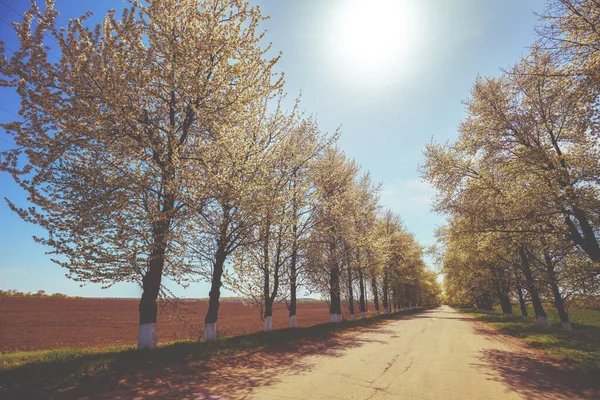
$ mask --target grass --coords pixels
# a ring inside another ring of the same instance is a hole
[[[520,338],[529,345],[540,350],[553,359],[561,361],[575,369],[585,373],[589,376],[600,376],[600,311],[592,310],[571,310],[569,314],[574,332],[568,332],[560,329],[560,320],[555,310],[546,310],[551,327],[547,327],[531,322],[526,322],[519,319],[510,319],[496,313],[492,314],[479,313],[472,310],[463,310],[479,320],[493,324],[500,332]],[[535,315],[533,310],[529,311],[530,318],[535,319]]]
[[[569,319],[574,330],[597,330],[600,334],[600,310],[586,310],[577,309],[573,310],[568,310]],[[544,309],[551,324],[556,327],[561,327],[561,322],[557,310],[550,305],[545,305]],[[533,308],[528,308],[527,310],[530,318],[535,319],[535,312]],[[521,316],[521,312],[519,307],[513,305],[513,314]],[[494,313],[502,314],[502,309],[495,309]]]
[[[166,366],[245,350],[255,349],[267,346],[271,348],[298,343],[309,340],[317,340],[329,338],[342,331],[367,327],[387,319],[394,319],[404,315],[422,311],[422,309],[414,309],[392,314],[334,324],[328,323],[300,328],[275,330],[270,332],[259,332],[252,334],[219,338],[209,342],[181,341],[161,344],[157,350],[138,352],[133,345],[102,348],[74,349],[65,349],[41,351],[4,353],[0,355],[0,399],[3,392],[9,394],[20,393],[33,385],[46,393],[56,393],[65,388],[74,387],[93,378],[101,378],[117,375],[122,371],[136,371],[141,373]]]

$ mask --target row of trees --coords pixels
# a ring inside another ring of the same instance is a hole
[[[552,0],[538,30],[538,39],[527,56],[496,78],[478,78],[466,103],[468,115],[459,127],[459,136],[455,143],[438,144],[432,143],[427,147],[423,175],[437,190],[435,209],[448,216],[448,224],[439,232],[445,248],[442,256],[447,294],[449,302],[489,309],[497,298],[505,314],[512,314],[512,303],[518,301],[523,316],[527,318],[527,303],[531,302],[538,322],[548,324],[544,304],[550,301],[557,308],[564,329],[572,330],[565,304],[569,301],[576,305],[596,304],[600,293],[600,167],[599,118],[598,97],[600,86],[600,4],[593,0]]]
[[[64,294],[60,293],[46,294],[45,290],[39,290],[35,293],[27,292],[21,292],[14,289],[10,289],[6,290],[0,290],[0,298],[14,297],[21,298],[25,297],[26,298],[34,297],[39,298],[58,298],[62,299],[69,298],[75,298],[77,297],[68,296]]]
[[[300,287],[329,296],[332,321],[340,321],[342,298],[354,316],[356,292],[361,315],[366,315],[365,298],[370,291],[377,310],[405,306],[436,303],[439,292],[434,275],[425,269],[420,246],[402,226],[397,215],[379,210],[377,185],[334,145],[339,134],[323,135],[314,120],[300,112],[298,102],[288,111],[283,105],[283,76],[274,72],[279,56],[273,57],[258,26],[265,17],[245,0],[154,0],[148,4],[132,1],[119,20],[111,10],[100,25],[89,28],[86,15],[71,20],[65,28],[56,28],[54,2],[47,0],[43,12],[34,4],[15,27],[21,48],[11,53],[0,43],[0,85],[16,91],[21,99],[20,119],[2,125],[18,147],[4,153],[1,165],[29,195],[30,207],[9,206],[23,218],[44,228],[49,235],[34,240],[50,247],[56,262],[68,270],[72,279],[109,286],[117,282],[137,282],[141,285],[139,349],[157,347],[157,297],[165,294],[164,277],[182,286],[199,279],[210,281],[209,308],[205,318],[204,340],[216,338],[220,294],[223,284],[260,305],[266,330],[270,330],[274,303],[287,302],[292,326],[296,326],[296,297]]]

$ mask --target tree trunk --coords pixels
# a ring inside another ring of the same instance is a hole
[[[521,259],[521,269],[525,277],[527,285],[527,289],[531,297],[536,317],[537,322],[544,325],[549,325],[546,313],[544,311],[537,289],[535,288],[533,275],[530,267],[529,260],[524,247],[520,247],[519,251]]]
[[[376,311],[376,314],[378,315],[380,314],[379,303],[378,293],[377,286],[376,278],[377,277],[373,276],[371,284],[372,285],[373,299],[374,307]]]
[[[573,213],[581,229],[581,232],[572,221],[570,216],[565,216],[565,221],[569,230],[569,238],[585,252],[587,253],[590,258],[596,265],[600,264],[600,247],[593,228],[589,221],[587,216],[583,210],[578,208],[579,207],[572,206]]]
[[[296,311],[297,305],[297,271],[296,267],[297,257],[297,252],[295,240],[294,241],[291,257],[290,264],[290,300],[289,309],[290,327],[294,328],[297,327]],[[294,225],[294,236],[296,233],[296,225]]]
[[[292,202],[293,206],[293,213],[294,223],[292,228],[293,238],[292,249],[290,263],[290,301],[289,308],[290,328],[297,328],[297,318],[296,314],[297,310],[297,269],[298,237],[298,228],[297,224],[298,218],[298,211],[296,185],[296,171],[294,171],[293,176],[294,178],[292,182],[294,191],[294,194]]]
[[[515,269],[515,283],[517,291],[520,307],[523,319],[526,321],[530,320],[529,319],[525,299],[522,288],[522,284],[519,271]]]
[[[162,272],[164,264],[164,252],[156,250],[151,257],[148,270],[142,280],[143,291],[139,306],[139,327],[138,350],[147,349],[156,349],[158,340],[157,329],[157,305],[156,301],[158,297],[160,289],[162,276]]]
[[[265,269],[264,278],[264,297],[263,295],[264,301],[264,329],[267,333],[272,330],[272,321],[273,305],[273,301],[270,295],[269,288],[270,282],[269,271]]]
[[[264,230],[262,235],[263,249],[263,290],[264,312],[264,330],[268,332],[272,330],[272,305],[273,303],[270,294],[270,261],[269,257],[270,225],[268,217],[265,222]]]
[[[478,296],[477,295],[476,302],[476,306],[477,308],[485,311],[490,312],[492,311],[491,300],[491,296],[487,293],[485,293]]]
[[[352,271],[350,267],[348,267],[348,280],[349,300],[349,305],[348,303],[349,308],[350,320],[354,320],[355,318],[354,308],[353,287]]]
[[[512,305],[510,301],[510,299],[507,293],[505,293],[502,289],[498,289],[499,301],[500,299],[501,306],[503,313],[503,314],[511,316],[512,314]]]
[[[387,268],[384,272],[383,281],[383,288],[382,286],[383,292],[383,297],[382,301],[384,310],[384,313],[387,314],[389,313],[388,290],[388,273]]]
[[[487,293],[483,295],[484,306],[484,310],[491,312],[493,311],[491,295],[488,293]]]
[[[364,276],[363,272],[360,268],[358,271],[359,277],[359,291],[360,289],[359,305],[361,314],[361,318],[365,318],[366,316],[365,292],[364,280]]]
[[[339,272],[339,268],[337,266],[330,268],[330,306],[331,322],[341,322],[341,302],[340,291]]]
[[[264,320],[264,329],[267,333],[268,332],[272,330],[272,318],[273,306],[273,302],[269,296],[267,296],[264,301],[265,301]]]
[[[405,289],[404,284],[402,284],[400,285],[399,294],[399,306],[401,310],[404,309],[405,305]]]
[[[503,314],[508,315],[512,315],[512,305],[510,301],[509,294],[509,287],[507,286],[503,271],[502,269],[490,264],[488,267],[494,279],[494,283],[496,287],[496,291],[499,299]]]
[[[205,318],[204,341],[215,340],[217,336],[217,324],[220,294],[220,289],[222,285],[222,277],[224,269],[224,265],[227,255],[227,248],[229,240],[228,231],[230,220],[230,207],[225,203],[221,203],[222,210],[223,214],[219,229],[219,238],[217,242],[217,248],[215,254],[215,258],[211,280],[211,289],[209,293],[209,306]]]
[[[365,286],[364,290],[365,306],[365,316],[367,312],[368,314],[368,291],[366,285]]]
[[[563,329],[569,331],[573,331],[569,320],[568,314],[565,309],[564,305],[564,301],[560,292],[559,288],[556,283],[551,282],[551,285],[554,298],[554,303],[560,317]]]
[[[166,216],[164,220],[156,222],[153,226],[153,241],[154,247],[151,252],[148,269],[142,279],[142,288],[143,290],[139,306],[139,325],[138,350],[147,349],[155,349],[158,343],[157,324],[157,300],[160,290],[165,258],[165,254],[167,246],[166,239],[169,233],[171,220]],[[162,210],[167,216],[173,210],[174,204],[174,198],[169,195],[165,195]],[[165,176],[171,176],[171,172],[167,172]],[[165,177],[162,181],[169,181]]]
[[[568,314],[565,309],[564,305],[564,301],[560,292],[556,275],[554,268],[554,264],[549,254],[545,254],[544,256],[546,268],[548,273],[549,282],[551,287],[554,299],[554,303],[559,315],[563,329],[569,331],[573,331],[569,320]]]
[[[216,253],[214,266],[211,281],[211,289],[209,293],[209,305],[207,313],[205,317],[205,321],[204,340],[207,341],[216,339],[217,331],[217,326],[218,312],[220,305],[219,301],[220,297],[220,288],[222,284],[221,280],[223,272],[223,268],[226,256],[224,249],[218,248]]]

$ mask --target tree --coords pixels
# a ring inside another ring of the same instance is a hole
[[[597,213],[599,197],[598,177],[597,112],[594,90],[586,86],[589,82],[573,74],[571,66],[561,64],[564,60],[536,44],[529,55],[499,78],[478,79],[473,88],[471,99],[467,102],[468,116],[461,125],[459,139],[453,144],[427,146],[423,175],[439,190],[435,206],[437,210],[449,216],[450,234],[457,237],[468,236],[478,245],[467,251],[475,255],[477,246],[485,247],[484,256],[475,265],[488,265],[491,275],[483,279],[495,285],[505,312],[510,309],[511,284],[514,280],[523,313],[526,293],[530,298],[539,322],[548,324],[542,302],[551,295],[565,327],[569,327],[561,287],[571,281],[569,272],[561,276],[566,277],[560,285],[556,275],[558,264],[576,272],[585,265],[591,275],[598,275],[599,251],[597,233],[600,221]],[[596,267],[568,254],[587,254]],[[466,264],[457,264],[458,268],[467,268]]]
[[[260,43],[264,34],[257,33],[258,25],[263,18],[259,10],[242,0],[166,1],[132,2],[119,21],[110,10],[102,23],[92,28],[84,26],[89,14],[71,20],[65,29],[55,27],[54,1],[48,0],[43,15],[35,4],[26,12],[24,22],[14,25],[22,47],[9,58],[2,53],[0,85],[15,88],[21,99],[21,120],[1,125],[13,136],[18,148],[10,152],[2,166],[28,194],[33,207],[25,208],[9,203],[22,218],[46,228],[49,237],[35,239],[51,247],[59,263],[77,280],[111,285],[116,282],[131,281],[141,284],[139,348],[155,348],[157,343],[157,300],[164,274],[180,281],[194,270],[189,263],[188,226],[208,197],[215,195],[196,183],[198,171],[210,169],[204,157],[217,137],[223,142],[237,134],[236,126],[255,117],[267,98],[282,85],[282,79],[275,79],[272,69],[279,58],[269,59]],[[60,59],[54,63],[44,41],[45,34],[57,43]],[[219,194],[226,210],[228,202]]]
[[[312,219],[310,212],[310,186],[308,168],[329,142],[311,119],[303,119],[296,108],[288,115],[281,115],[278,122],[269,124],[271,142],[269,147],[265,149],[265,156],[261,165],[261,186],[255,186],[256,195],[254,203],[255,225],[250,231],[250,244],[233,259],[234,274],[228,277],[229,284],[236,293],[252,300],[254,304],[260,307],[266,331],[272,330],[272,315],[274,304],[287,300],[289,295],[293,295],[289,305],[295,309],[290,325],[295,325],[296,290],[298,281],[298,254],[300,242]]]
[[[364,173],[357,183],[357,190],[356,205],[353,209],[354,213],[354,228],[353,247],[355,255],[356,264],[355,269],[358,276],[359,286],[359,308],[362,318],[366,318],[366,296],[367,288],[365,282],[365,277],[371,269],[369,253],[371,254],[379,252],[378,244],[376,234],[376,220],[377,216],[380,185],[372,183],[370,173]],[[351,272],[349,270],[350,285],[352,285]]]
[[[600,87],[600,32],[598,28],[600,24],[600,16],[599,5],[596,0],[553,0],[548,2],[547,10],[541,16],[542,24],[536,29],[540,40],[545,49],[559,59],[566,69],[565,73],[573,77],[583,78],[588,86],[597,92]]]
[[[311,243],[308,252],[308,265],[310,269],[308,278],[317,290],[328,293],[330,300],[330,313],[332,322],[341,322],[342,318],[341,299],[342,292],[341,281],[342,268],[348,259],[343,247],[347,232],[353,224],[351,219],[355,182],[359,169],[354,160],[349,160],[342,151],[334,147],[330,147],[324,153],[314,164],[313,179],[316,190],[316,197],[315,216],[318,222],[312,232],[310,239]]]

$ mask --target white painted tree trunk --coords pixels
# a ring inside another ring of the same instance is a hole
[[[270,332],[272,329],[272,318],[271,316],[267,316],[266,318],[265,316],[264,327],[265,332]]]
[[[380,311],[378,310],[376,310],[376,315],[380,315]]]
[[[296,315],[292,315],[294,316],[290,316],[290,327],[292,328],[296,328],[297,326],[297,320]]]
[[[547,326],[550,326],[549,322],[547,318],[548,317],[538,316],[536,318],[537,323]]]
[[[351,321],[354,321],[355,319],[355,315],[354,314],[350,314],[349,318],[350,318]]]
[[[149,349],[156,349],[158,340],[157,327],[157,323],[146,323],[140,325],[139,328],[138,346],[138,350]]]
[[[365,319],[366,317],[366,312],[361,312],[361,319]]]
[[[562,326],[564,330],[572,332],[572,328],[570,323],[568,322],[562,322]]]
[[[330,314],[330,322],[333,323],[337,322],[337,314]]]
[[[214,323],[205,323],[204,336],[204,341],[208,341],[216,339],[217,335],[217,324],[216,322]]]
[[[389,314],[389,312],[388,308],[384,308],[384,312],[385,314]]]

